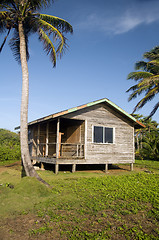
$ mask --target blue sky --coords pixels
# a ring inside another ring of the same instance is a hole
[[[60,17],[68,21],[74,27],[74,34],[66,36],[68,40],[69,49],[61,59],[58,59],[56,68],[53,68],[50,60],[43,50],[42,45],[38,40],[38,36],[34,35],[30,38],[29,44],[30,58],[28,63],[29,67],[30,92],[29,101],[29,121],[69,108],[106,97],[129,113],[131,113],[139,98],[128,102],[128,96],[127,89],[135,83],[131,80],[126,80],[129,73],[134,70],[134,65],[136,61],[142,60],[143,53],[150,50],[157,45],[159,45],[159,1],[155,0],[113,0],[109,1],[105,0],[82,0],[78,1],[72,0],[55,0],[55,3],[49,8],[41,12]],[[0,128],[4,128],[12,130],[20,123],[21,80],[21,68],[15,60],[9,47],[7,42],[0,56],[1,81],[0,108]],[[137,112],[146,116],[150,113],[155,103],[158,99],[156,98],[141,110]],[[159,109],[152,119],[159,121]],[[0,36],[1,43],[4,36]]]

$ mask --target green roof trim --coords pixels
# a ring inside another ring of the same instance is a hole
[[[75,108],[68,109],[68,113],[70,113],[78,110],[78,108],[77,107],[73,107]]]
[[[98,101],[91,102],[87,104],[88,107],[91,106],[101,103],[105,102],[106,100],[107,99],[102,99],[100,100],[96,100]]]

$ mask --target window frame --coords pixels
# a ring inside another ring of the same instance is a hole
[[[110,144],[115,144],[115,127],[105,126],[101,125],[103,126],[99,125],[92,125],[92,143],[95,144],[107,144],[105,145]],[[94,131],[95,127],[102,127],[103,129],[103,142],[95,142],[94,139]],[[112,129],[112,133],[113,137],[112,135],[113,140],[112,138],[113,142],[112,143],[108,142],[105,143],[104,141],[105,137],[105,129],[107,128]]]

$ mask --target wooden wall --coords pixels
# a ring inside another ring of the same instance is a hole
[[[87,121],[87,137],[86,142],[87,140],[86,161],[88,163],[126,163],[130,163],[134,161],[134,128],[130,122],[130,121],[123,117],[104,104],[101,104],[80,110],[77,112],[71,113],[65,116],[69,118],[85,120]],[[92,134],[92,130],[93,126],[102,126],[107,127],[114,128],[115,133],[114,144],[93,143]]]

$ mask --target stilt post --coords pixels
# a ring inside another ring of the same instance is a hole
[[[130,171],[133,171],[133,163],[130,163]]]
[[[55,166],[55,174],[58,174],[59,168],[59,164],[56,163]]]
[[[76,170],[76,164],[73,164],[72,167],[72,172],[73,174]]]
[[[44,165],[41,161],[41,170],[45,170]]]
[[[105,166],[105,173],[109,172],[108,171],[108,163],[106,163]]]

